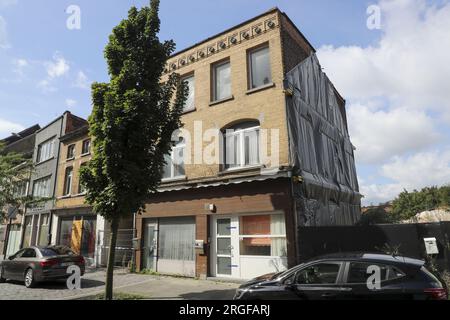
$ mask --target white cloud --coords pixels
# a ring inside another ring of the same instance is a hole
[[[394,156],[400,156],[413,151],[419,151],[438,141],[439,136],[434,127],[433,119],[424,112],[405,108],[400,108],[392,110],[371,110],[369,107],[358,104],[353,104],[348,107],[348,119],[350,135],[354,144],[357,149],[355,153],[358,162],[369,164],[379,164],[384,162]]]
[[[76,79],[73,85],[75,87],[82,89],[89,89],[90,87],[91,82],[88,78],[83,71],[79,71],[77,75]]]
[[[15,5],[18,3],[18,0],[0,0],[0,7],[5,7]]]
[[[361,193],[365,195],[364,204],[376,204],[392,200],[401,192],[405,189],[412,192],[415,189],[419,190],[424,187],[434,185],[438,186],[450,184],[450,151],[434,151],[430,152],[423,152],[407,157],[396,157],[390,162],[382,166],[379,174],[393,181],[392,183],[380,184],[366,184],[365,181],[361,181]]]
[[[53,86],[49,80],[43,80],[38,82],[37,87],[42,90],[43,93],[52,93],[57,91],[57,88]]]
[[[7,38],[7,24],[5,19],[1,16],[0,17],[0,49],[6,49],[10,48],[10,45]]]
[[[70,108],[74,108],[72,107],[76,106],[77,102],[76,100],[71,99],[67,99],[65,100],[66,106],[66,107]]]
[[[13,67],[13,72],[19,75],[19,76],[23,76],[24,70],[25,68],[29,66],[29,62],[25,59],[15,59],[12,61]]]
[[[338,47],[324,46],[319,49],[317,54],[325,71],[343,95],[349,101],[348,114],[350,135],[357,149],[356,156],[358,162],[370,166],[362,168],[363,172],[372,175],[374,171],[379,173],[374,177],[363,176],[361,182],[361,193],[366,195],[365,204],[391,200],[397,196],[404,188],[411,189],[450,182],[450,155],[440,146],[449,141],[445,128],[450,124],[450,94],[448,78],[450,71],[450,1],[444,0],[432,6],[428,0],[380,0],[378,3],[382,10],[382,28],[379,40],[366,47],[354,45]]]
[[[5,120],[0,118],[0,137],[4,137],[3,138],[10,135],[11,133],[16,132],[16,133],[21,131],[25,129],[24,128],[22,125]]]
[[[59,53],[55,53],[53,57],[53,61],[46,62],[45,64],[46,70],[48,75],[51,79],[60,77],[68,73],[70,69],[70,66],[63,56],[62,57]]]
[[[332,46],[324,46],[318,50],[318,55],[325,70],[344,96],[353,100],[367,100],[371,98],[382,96],[389,99],[393,105],[397,103],[414,107],[445,111],[450,107],[450,90],[448,90],[448,76],[450,72],[450,37],[448,31],[450,27],[450,2],[446,2],[440,7],[426,5],[426,0],[403,0],[395,1],[383,0],[379,3],[382,10],[383,32],[380,41],[375,45],[363,48],[356,46],[347,46],[336,48]]]

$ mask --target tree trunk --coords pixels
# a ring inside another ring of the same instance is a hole
[[[115,253],[117,238],[118,229],[120,220],[120,217],[115,217],[111,222],[110,244],[109,251],[107,269],[106,279],[105,296],[105,300],[113,300],[113,273],[114,269]]]

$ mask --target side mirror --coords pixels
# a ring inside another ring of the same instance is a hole
[[[12,261],[10,260],[14,260],[15,256],[10,256],[9,255],[8,260]]]

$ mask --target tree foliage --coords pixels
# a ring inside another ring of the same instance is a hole
[[[89,119],[90,132],[93,142],[93,157],[89,164],[81,170],[81,180],[87,191],[86,199],[96,213],[101,215],[111,222],[111,239],[107,273],[106,298],[112,299],[112,268],[118,224],[121,217],[129,216],[144,209],[145,202],[151,194],[155,192],[160,182],[164,163],[164,155],[170,152],[172,145],[171,138],[174,131],[181,127],[180,119],[188,91],[186,84],[182,83],[178,75],[173,72],[165,83],[161,84],[161,77],[167,60],[176,48],[173,41],[160,42],[158,35],[160,28],[160,21],[158,16],[159,0],[152,0],[149,7],[144,7],[139,10],[133,7],[129,10],[127,18],[114,28],[104,51],[110,77],[110,83],[93,83],[92,88],[93,111]]]
[[[364,214],[362,214],[360,221],[359,220],[358,225],[366,225],[383,224],[387,224],[392,223],[392,219],[391,214],[386,211],[384,206],[378,206],[380,207],[376,207],[368,209]]]
[[[134,7],[129,10],[128,19],[122,21],[113,31],[105,50],[105,56],[109,67],[110,83],[94,83],[92,88],[93,112],[89,118],[90,132],[93,139],[93,158],[89,165],[81,172],[82,180],[88,191],[86,198],[88,203],[92,204],[95,211],[110,220],[117,215],[129,215],[142,209],[150,193],[155,191],[161,179],[161,174],[164,163],[164,155],[170,152],[172,132],[181,127],[180,118],[187,93],[187,87],[179,81],[178,75],[171,74],[167,82],[161,86],[161,76],[166,62],[176,46],[173,41],[160,42],[157,35],[160,23],[158,16],[159,1],[152,1],[150,7],[144,7],[139,11]],[[172,104],[174,94],[176,96]]]
[[[412,218],[417,214],[424,211],[428,211],[440,208],[446,209],[450,208],[450,185],[446,186],[443,186],[439,188],[435,186],[423,188],[421,191],[416,190],[409,192],[405,189],[393,202],[392,218],[396,221],[400,221]]]
[[[7,212],[7,208],[10,207],[18,208],[32,200],[28,195],[18,195],[17,190],[20,184],[29,179],[31,168],[31,161],[27,159],[21,154],[13,152],[6,152],[4,145],[0,144],[0,221],[6,218]]]

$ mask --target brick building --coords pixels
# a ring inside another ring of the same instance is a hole
[[[314,66],[315,50],[286,15],[275,8],[175,54],[169,59],[163,80],[172,72],[177,72],[189,85],[189,96],[182,119],[185,130],[178,135],[164,173],[164,178],[158,192],[147,203],[145,213],[136,217],[138,245],[136,259],[138,269],[151,269],[159,272],[201,277],[250,278],[261,274],[284,269],[297,263],[296,233],[298,225],[314,224],[308,211],[318,217],[315,221],[327,223],[323,216],[332,215],[328,224],[350,224],[357,220],[360,204],[352,149],[347,148],[345,154],[336,153],[336,161],[346,162],[339,180],[337,169],[329,174],[322,173],[322,167],[313,169],[302,167],[302,159],[296,155],[304,153],[308,156],[324,147],[312,140],[299,150],[297,142],[303,133],[299,131],[302,126],[287,110],[291,100],[297,99],[291,71],[305,61]],[[325,99],[336,103],[327,105],[333,113],[333,122],[311,108],[311,118],[321,117],[323,124],[338,128],[329,146],[349,143],[345,112],[345,102],[322,73],[316,71],[317,80],[322,76],[327,90]],[[204,158],[211,146],[215,147],[211,155],[216,161]],[[323,175],[322,184],[318,191],[312,187]],[[320,129],[311,129],[311,135]],[[309,64],[299,68],[308,69]],[[330,188],[324,185],[328,180]]]

